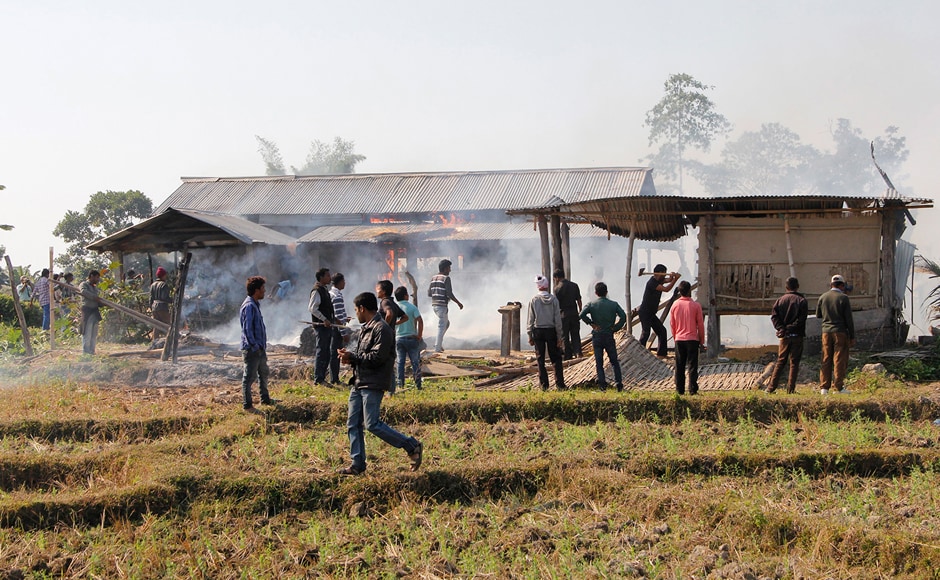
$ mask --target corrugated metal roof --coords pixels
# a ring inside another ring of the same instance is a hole
[[[354,226],[321,226],[298,239],[298,243],[347,243],[351,242],[394,243],[407,241],[412,243],[420,242],[469,241],[496,240],[539,239],[539,235],[532,222],[507,223],[477,222],[453,225],[429,224],[374,224]],[[570,238],[605,237],[609,234],[606,230],[585,224],[570,224]]]
[[[622,197],[559,204],[553,200],[539,208],[531,207],[509,210],[512,215],[557,214],[588,221],[617,235],[626,236],[635,228],[637,238],[644,240],[669,241],[684,236],[688,227],[696,225],[699,218],[706,214],[727,215],[761,215],[782,213],[797,214],[828,213],[846,211],[879,211],[885,208],[932,207],[932,200],[921,198],[879,197],[878,196],[818,195],[772,196],[755,195],[751,196],[693,197],[686,196]]]
[[[92,243],[87,248],[91,250],[102,251],[142,252],[163,250],[167,251],[199,247],[245,245],[260,243],[272,245],[287,245],[295,242],[294,238],[239,217],[186,210],[168,209],[162,213]]]
[[[225,178],[184,178],[182,185],[158,207],[155,213],[159,214],[168,208],[189,209],[233,215],[284,214],[318,215],[340,213],[379,214],[383,215],[434,212],[474,211],[538,206],[555,197],[567,202],[607,198],[655,195],[650,168],[612,167],[605,168],[548,169],[532,170],[370,174]]]

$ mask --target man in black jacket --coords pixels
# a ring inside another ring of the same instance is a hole
[[[356,318],[362,325],[356,350],[352,353],[343,348],[338,351],[341,361],[352,366],[354,373],[349,399],[347,426],[350,445],[351,465],[338,471],[344,475],[358,475],[366,471],[366,458],[364,431],[367,430],[394,447],[405,449],[411,462],[411,470],[416,471],[422,463],[423,447],[420,442],[395,430],[379,419],[382,397],[391,387],[394,358],[394,332],[378,313],[378,303],[375,295],[371,293],[360,293],[354,300]]]
[[[797,292],[799,285],[798,278],[791,277],[786,280],[786,288],[787,292],[776,301],[772,309],[771,319],[779,339],[778,354],[769,385],[766,389],[768,393],[773,393],[776,389],[785,364],[790,360],[789,373],[787,384],[787,393],[794,394],[802,354],[808,310],[807,302],[803,294]]]
[[[331,347],[333,335],[331,327],[335,320],[335,316],[332,304],[332,298],[329,293],[329,287],[332,280],[329,268],[320,268],[316,273],[316,282],[311,292],[308,308],[311,315],[316,337],[316,345],[314,379],[316,384],[325,384],[332,350],[336,350]]]

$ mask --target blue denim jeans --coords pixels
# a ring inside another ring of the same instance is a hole
[[[416,335],[408,337],[399,337],[397,340],[397,371],[398,387],[403,389],[405,382],[405,375],[406,357],[411,360],[412,370],[412,375],[417,389],[422,389],[422,384],[421,365],[419,341]]]
[[[366,430],[393,447],[404,449],[409,455],[415,451],[419,443],[416,439],[402,434],[380,420],[381,401],[384,395],[383,391],[375,389],[360,389],[353,387],[350,391],[348,406],[348,413],[347,426],[350,443],[350,455],[353,468],[360,472],[365,471],[366,467],[366,454],[364,434]]]
[[[314,380],[318,383],[322,383],[326,381],[326,375],[330,365],[331,348],[333,333],[332,327],[319,326],[315,326],[316,339],[315,364]]]
[[[434,349],[439,352],[443,350],[443,338],[450,325],[449,319],[448,306],[433,306],[433,310],[438,319],[438,326],[437,341]]]
[[[268,389],[268,380],[269,370],[267,362],[266,352],[260,349],[252,352],[243,349],[243,375],[242,386],[243,408],[252,408],[253,404],[251,390],[251,386],[257,376],[259,383],[259,388],[260,400],[263,402],[270,400]]]
[[[41,306],[42,311],[43,315],[42,320],[42,330],[50,330],[50,304],[46,304]]]
[[[592,343],[596,367],[597,381],[600,389],[606,389],[607,385],[604,368],[603,357],[605,351],[613,369],[615,382],[618,389],[622,389],[622,374],[613,333],[609,332],[594,331],[592,334]]]

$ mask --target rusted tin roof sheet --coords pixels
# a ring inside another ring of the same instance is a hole
[[[367,242],[377,243],[406,241],[415,242],[431,242],[532,239],[538,239],[539,235],[531,222],[501,223],[474,222],[470,223],[449,225],[435,224],[375,224],[352,226],[321,226],[298,239],[298,243],[334,243]],[[605,237],[609,234],[605,230],[585,224],[571,224],[570,238]]]
[[[171,207],[243,216],[265,214],[305,214],[310,215],[343,213],[380,214],[384,215],[432,212],[475,211],[493,209],[503,210],[544,204],[554,197],[565,202],[610,198],[655,195],[650,169],[631,167],[598,168],[371,174],[224,178],[184,178],[181,186],[155,210],[156,215]]]

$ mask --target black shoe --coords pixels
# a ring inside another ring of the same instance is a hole
[[[618,392],[622,392],[623,390],[623,385],[622,383],[618,383],[616,386],[617,393]]]
[[[568,387],[564,384],[559,384],[561,385],[556,385],[556,388],[561,391],[564,391],[568,389]]]
[[[275,405],[280,402],[279,400],[275,399],[271,398],[273,399],[262,400],[261,403],[263,405]]]

